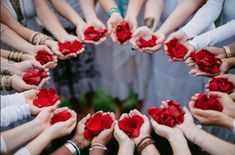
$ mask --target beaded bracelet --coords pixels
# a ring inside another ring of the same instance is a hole
[[[113,7],[109,9],[107,13],[109,17],[113,14],[111,13],[115,13],[115,12],[120,14],[120,10],[116,7]]]
[[[9,75],[4,75],[6,76],[2,76],[1,79],[1,88],[4,90],[9,90],[7,91],[12,90],[12,85],[11,87],[12,81]]]

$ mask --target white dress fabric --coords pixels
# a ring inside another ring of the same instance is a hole
[[[138,95],[138,99],[143,99],[145,95],[146,88],[149,76],[150,71],[151,63],[150,55],[138,52],[132,52],[130,44],[124,46],[114,43],[108,36],[107,40],[100,45],[96,47],[96,64],[99,75],[98,82],[97,86],[109,94],[113,97],[124,101],[127,97],[131,88]],[[98,18],[104,23],[106,23],[108,19],[107,13],[103,10],[99,4],[98,4],[96,9]],[[121,11],[125,13],[128,6],[128,0],[115,0]],[[140,26],[143,25],[144,18],[143,16],[144,12],[143,9],[138,17],[138,22]]]
[[[6,127],[10,125],[10,124],[15,122],[19,120],[22,120],[30,116],[31,116],[30,109],[28,104],[25,104],[21,105],[9,106],[1,109],[1,127]]]
[[[23,93],[13,93],[15,94],[5,95],[1,95],[1,109],[7,107],[7,106],[22,105],[26,103],[25,100]]]

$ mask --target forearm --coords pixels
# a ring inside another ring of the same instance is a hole
[[[84,23],[83,19],[77,14],[75,10],[73,10],[73,9],[68,3],[66,0],[50,0],[52,5],[58,13],[70,21],[75,25],[78,25],[80,23]]]
[[[185,0],[181,2],[171,14],[162,25],[159,30],[161,32],[166,35],[172,32],[173,31],[186,21],[192,14],[195,11],[203,4],[204,0]]]
[[[145,19],[151,17],[155,18],[154,19],[154,23],[152,28],[150,29],[155,30],[156,26],[157,26],[161,16],[164,6],[164,1],[162,0],[149,0],[146,2],[145,13]]]
[[[34,31],[23,26],[10,14],[6,8],[1,5],[1,22],[8,26],[9,27],[13,30],[23,38],[28,41],[29,41],[30,37],[34,32]]]
[[[104,155],[105,154],[105,150],[101,149],[95,149],[91,151],[89,151],[89,155]]]
[[[60,147],[60,148],[56,150],[52,153],[49,155],[62,155],[60,154],[65,155],[73,155],[67,147],[63,146]]]
[[[160,154],[156,148],[153,144],[151,144],[147,146],[142,150],[141,155],[151,154],[152,155],[160,155]]]
[[[32,52],[29,50],[33,48],[33,47],[34,46],[22,38],[16,33],[8,27],[6,25],[2,24],[1,25],[1,41],[10,46],[22,52],[28,53]],[[13,39],[14,41],[14,42],[12,41]]]
[[[173,136],[169,138],[169,141],[174,155],[190,155],[191,153],[188,146],[187,141],[184,137],[183,135],[173,135]]]
[[[94,0],[84,0],[86,1],[82,0],[79,0],[82,10],[86,19],[86,21],[88,21],[94,18],[97,18],[95,11],[95,7]]]
[[[5,141],[7,148],[8,151],[11,151],[23,144],[27,142],[35,137],[42,132],[43,128],[42,130],[41,124],[36,121],[32,120],[34,121],[31,121],[15,128],[4,132],[3,131],[2,136]]]
[[[57,40],[61,40],[67,36],[68,34],[65,30],[60,23],[60,22],[56,16],[50,9],[47,3],[47,0],[34,0],[37,15],[44,27],[51,33],[55,36]]]
[[[49,143],[53,140],[50,134],[47,133],[46,130],[43,132],[37,137],[28,144],[27,144],[25,148],[31,153],[29,154],[35,155],[40,154]]]
[[[5,74],[8,73],[12,74],[12,70],[15,68],[12,68],[12,64],[11,64],[7,61],[9,60],[3,57],[1,57],[1,74]]]
[[[8,59],[8,54],[9,56],[10,51],[3,49],[1,49],[0,56],[6,59]]]
[[[133,155],[134,153],[134,145],[133,147],[128,145],[119,145],[119,147],[118,154],[116,155]]]
[[[131,16],[130,17],[138,18],[137,17],[140,11],[141,7],[142,7],[145,0],[138,0],[138,2],[135,1],[137,0],[129,0],[128,7],[126,15],[127,17]]]
[[[234,144],[229,143],[214,136],[204,131],[203,130],[196,127],[189,127],[185,132],[186,137],[191,141],[202,148],[202,149],[211,154],[218,155],[225,154],[223,155],[233,154],[234,151],[235,153],[235,148]],[[224,149],[221,149],[222,148]]]
[[[100,5],[101,5],[106,12],[110,11],[108,10],[112,8],[117,8],[117,6],[114,0],[108,0],[110,1],[104,0],[99,0]],[[81,1],[83,0],[79,0]]]

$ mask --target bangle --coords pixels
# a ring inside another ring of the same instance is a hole
[[[227,59],[228,58],[232,56],[230,48],[227,46],[223,46],[223,47],[225,51]]]
[[[76,144],[71,140],[67,140],[66,143],[68,143],[72,145],[76,151],[76,154],[78,155],[82,154],[80,152],[79,146]]]
[[[147,139],[151,139],[151,136],[147,136],[142,139],[140,141],[137,145],[137,149],[143,141]]]
[[[93,144],[92,145],[90,149],[89,147],[89,151],[91,151],[95,149],[102,149],[106,151],[107,151],[107,149],[103,144],[95,143]]]
[[[3,90],[5,90],[5,84],[4,86],[5,76],[0,75],[1,77],[1,81],[0,82],[2,91]]]
[[[142,150],[147,147],[147,146],[155,143],[152,139],[150,139],[146,141],[141,144],[140,145],[137,149],[137,150],[139,153],[140,155],[142,151]]]
[[[46,40],[51,39],[51,38],[46,35],[43,34],[39,32],[34,32],[30,37],[29,42],[33,44],[34,45],[44,45],[46,41]]]
[[[18,62],[22,61],[21,60],[21,56],[24,54],[22,52],[14,51],[10,51],[9,55],[8,56],[8,60],[12,60]]]
[[[153,17],[147,17],[146,19],[145,17],[144,24],[144,25],[148,27],[149,28],[153,28],[155,20],[155,18]]]
[[[65,143],[64,145],[73,155],[77,155],[77,151],[73,145],[69,143]]]
[[[109,17],[114,13],[115,13],[115,12],[120,14],[120,12],[119,8],[115,7],[113,7],[109,9],[107,13]]]

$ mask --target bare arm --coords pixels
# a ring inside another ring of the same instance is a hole
[[[43,130],[40,123],[37,123],[39,122],[34,120],[32,121],[31,121],[15,128],[1,133],[3,138],[5,142],[7,147],[7,151],[9,151],[9,152],[15,149],[28,141],[32,139],[42,132]]]
[[[204,0],[183,0],[171,14],[162,25],[158,31],[166,35],[170,33],[182,24],[184,23],[187,18],[201,6],[203,5]]]
[[[135,1],[137,0],[129,0],[128,7],[127,11],[126,16],[132,16],[136,18],[138,15],[140,11],[140,10],[142,7],[145,0],[138,0],[138,2]]]
[[[73,23],[75,26],[85,22],[83,20],[80,16],[79,16],[75,10],[70,6],[66,0],[50,0],[51,3],[57,12],[59,13],[64,17]]]
[[[117,8],[117,6],[114,0],[108,0],[110,1],[104,0],[99,0],[100,5],[101,5],[106,12],[108,12],[110,8],[114,8],[113,7]],[[79,0],[81,1],[83,0]]]
[[[57,40],[63,40],[67,36],[69,35],[62,26],[60,22],[56,16],[50,9],[47,3],[49,2],[46,0],[34,0],[37,15],[39,18],[41,22],[45,27],[48,31],[49,31],[55,36]]]
[[[33,48],[33,45],[28,42],[22,38],[20,36],[7,26],[1,23],[0,25],[1,29],[1,41],[14,48],[20,51],[27,53],[31,53]],[[13,39],[14,41],[14,42],[12,41]]]

